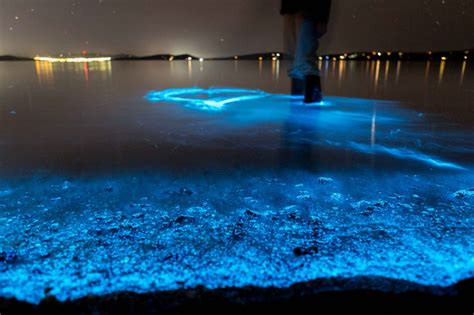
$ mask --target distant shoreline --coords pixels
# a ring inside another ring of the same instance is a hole
[[[471,59],[474,54],[474,49],[447,51],[429,52],[379,52],[375,51],[369,52],[357,52],[322,55],[318,57],[320,61],[345,60],[365,61],[376,60],[417,61],[429,61],[458,60],[462,61]],[[114,55],[110,55],[113,61],[171,61],[175,60],[192,61],[223,61],[227,60],[264,61],[289,60],[288,56],[283,53],[278,52],[270,53],[258,53],[252,54],[210,58],[202,58],[187,54],[176,55],[166,54],[161,54],[145,56],[125,55],[126,54]],[[0,56],[0,61],[34,61],[34,58],[9,55]],[[103,55],[92,55],[87,57],[99,57]]]

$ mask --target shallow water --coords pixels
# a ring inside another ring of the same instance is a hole
[[[142,292],[204,285],[211,288],[242,285],[284,286],[321,277],[371,275],[407,280],[426,285],[448,285],[474,275],[474,191],[473,90],[474,72],[470,63],[404,62],[321,62],[326,100],[321,106],[306,109],[290,96],[285,62],[215,62],[117,62],[83,65],[18,62],[0,63],[0,174],[0,233],[5,236],[0,242],[0,295],[36,302],[50,293],[62,299],[127,290]]]

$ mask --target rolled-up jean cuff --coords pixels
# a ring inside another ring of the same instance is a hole
[[[288,71],[288,75],[290,78],[297,79],[304,79],[305,76],[320,76],[320,72],[318,68],[315,66],[303,65],[301,66],[294,66],[290,69]]]

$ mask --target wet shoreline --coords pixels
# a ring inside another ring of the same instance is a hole
[[[470,312],[472,307],[471,298],[474,291],[474,279],[465,280],[449,287],[424,286],[398,280],[373,277],[356,277],[347,279],[334,278],[322,279],[296,284],[288,288],[265,288],[257,287],[210,289],[202,287],[169,291],[141,293],[119,292],[103,296],[90,295],[83,298],[61,302],[52,297],[47,297],[38,304],[31,304],[13,299],[0,298],[0,310],[24,314],[142,314],[166,313],[193,314],[200,312],[222,311],[228,314],[260,314],[264,312],[306,312],[310,309],[314,311],[329,309],[334,312],[341,311],[348,312],[361,311],[367,314],[402,314],[421,310],[435,314],[443,314],[454,311],[457,313]]]

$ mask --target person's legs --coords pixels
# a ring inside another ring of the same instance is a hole
[[[292,75],[293,71],[297,46],[299,39],[299,33],[300,27],[303,21],[301,16],[295,15],[285,15],[284,20],[284,39],[285,51],[287,55],[290,59],[292,63],[288,71],[288,75],[290,76],[291,80],[291,95],[303,95],[303,79],[304,78]]]
[[[312,19],[303,17],[302,15],[297,15],[295,25],[297,33],[297,42],[294,57],[294,63],[289,73],[290,77],[303,79],[307,76],[319,76],[319,71],[316,64],[317,60],[317,50],[319,46],[319,35],[317,31],[317,22]]]
[[[317,21],[300,16],[297,19],[296,25],[298,34],[297,46],[296,47],[294,63],[290,71],[290,77],[304,80],[305,99],[305,103],[319,102],[322,100],[321,89],[321,83],[319,71],[317,64],[317,50],[319,46],[319,39],[321,35],[318,32]]]
[[[294,60],[295,52],[296,52],[297,40],[298,40],[296,24],[296,15],[284,15],[284,48],[286,53],[291,60]]]

